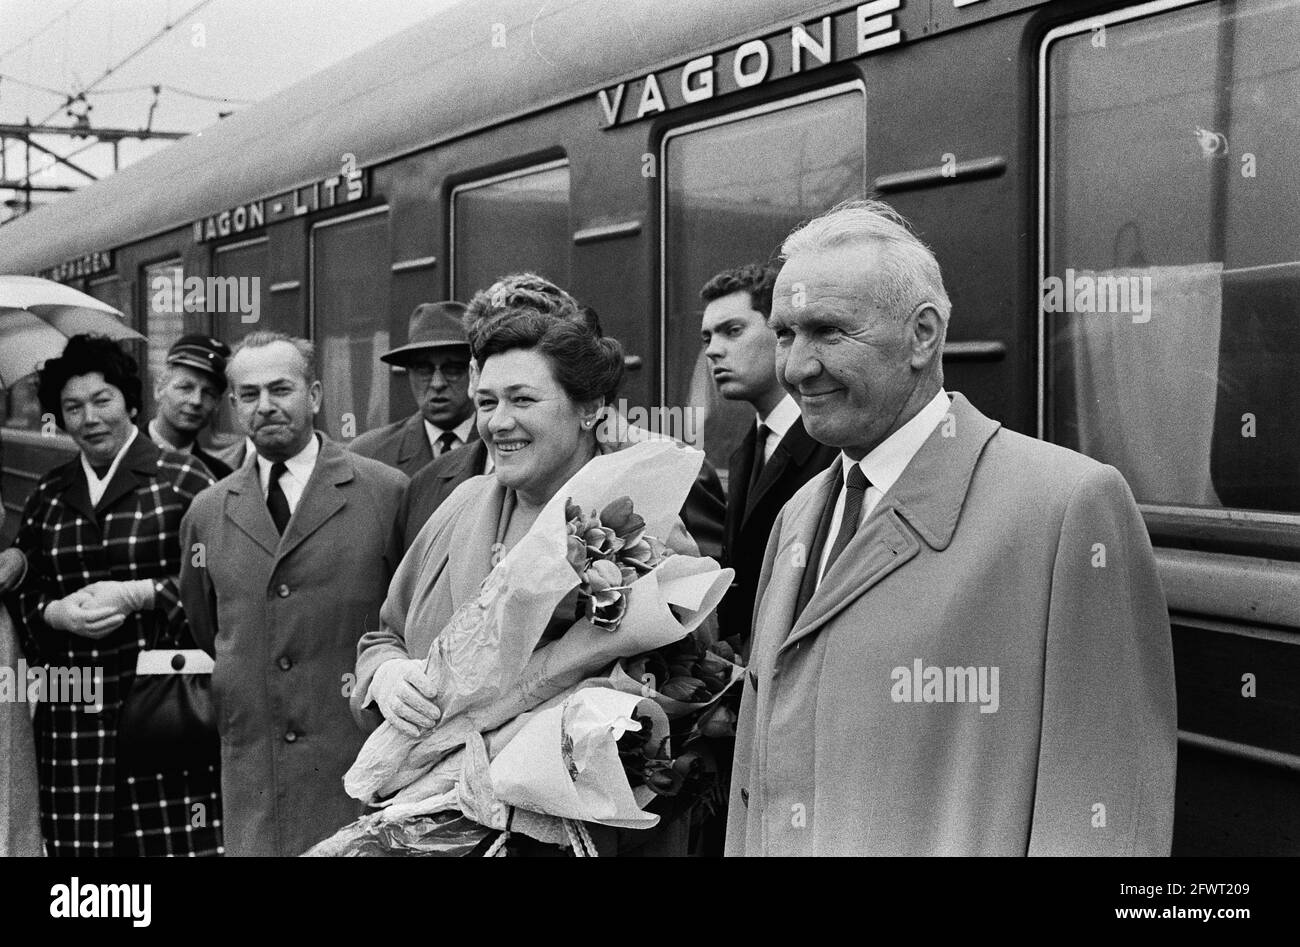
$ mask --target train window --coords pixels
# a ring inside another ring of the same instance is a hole
[[[129,319],[129,306],[124,309],[121,294],[121,282],[117,276],[107,276],[90,281],[86,289],[87,294],[100,301],[124,311],[124,315]]]
[[[665,405],[692,406],[702,418],[703,446],[711,462],[722,471],[754,419],[749,405],[721,401],[708,373],[700,341],[701,288],[716,272],[751,262],[767,261],[778,253],[781,242],[799,223],[845,199],[863,196],[865,185],[865,114],[863,84],[855,82],[669,132],[662,145],[662,318],[660,380]]]
[[[500,276],[523,271],[537,272],[561,286],[569,287],[572,232],[570,205],[570,168],[563,160],[455,187],[452,193],[452,297],[467,302],[475,292],[488,287]]]
[[[3,427],[11,429],[34,430],[41,428],[41,412],[37,389],[37,376],[33,373],[14,382],[10,387],[0,390],[4,397],[5,414]]]
[[[187,323],[188,331],[207,331],[231,345],[250,332],[260,330],[287,331],[291,334],[299,334],[300,326],[296,323],[286,326],[277,325],[270,319],[267,306],[270,268],[269,238],[264,236],[217,247],[213,259],[213,275],[223,279],[233,277],[244,282],[230,296],[239,303],[227,306],[228,311],[212,313],[210,325],[204,313],[190,317],[196,321]],[[257,313],[257,323],[244,323],[245,311]]]
[[[380,207],[328,220],[313,226],[311,236],[311,292],[312,334],[317,352],[317,368],[326,385],[319,420],[330,436],[341,440],[388,423],[389,379],[387,369],[378,356],[389,349],[389,236],[387,207]]]
[[[141,308],[145,315],[142,331],[147,338],[145,361],[146,374],[143,389],[143,413],[145,417],[152,417],[155,405],[153,387],[165,367],[167,354],[170,348],[185,332],[185,315],[183,309],[175,305],[175,291],[164,288],[183,287],[184,278],[181,259],[173,259],[145,265],[140,290],[144,303]]]
[[[263,236],[215,247],[212,267],[213,275],[222,279],[235,278],[241,280],[231,298],[241,300],[240,306],[228,306],[226,312],[186,314],[186,330],[196,332],[209,332],[232,347],[245,335],[258,330],[285,331],[292,335],[301,335],[300,320],[296,319],[286,325],[277,324],[267,309],[270,266],[269,237]],[[221,398],[212,427],[212,436],[215,444],[223,446],[242,437],[228,398]],[[257,312],[257,323],[243,323],[244,308]]]
[[[1300,513],[1300,439],[1294,436],[1300,393],[1291,376],[1300,355],[1300,84],[1300,2],[1238,1],[1187,6],[1139,19],[1120,12],[1049,33],[1042,46],[1043,264],[1044,421],[1046,437],[1120,468],[1140,501],[1151,506],[1213,513],[1228,507],[1245,519]]]

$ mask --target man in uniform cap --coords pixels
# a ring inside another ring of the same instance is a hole
[[[204,334],[188,334],[181,337],[169,350],[164,368],[155,385],[156,417],[147,424],[147,434],[159,447],[194,454],[218,481],[231,473],[231,467],[199,446],[197,436],[209,424],[227,384],[224,370],[231,351],[225,343]]]
[[[384,362],[406,368],[417,410],[411,416],[357,437],[349,447],[356,453],[379,460],[412,476],[432,460],[477,438],[473,402],[468,389],[470,351],[461,321],[466,305],[453,301],[420,304],[412,314],[408,343],[379,356]]]

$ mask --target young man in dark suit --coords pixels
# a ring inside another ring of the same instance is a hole
[[[747,402],[755,410],[755,422],[730,460],[722,561],[737,570],[735,582],[718,611],[724,637],[738,636],[747,648],[757,587],[768,536],[779,510],[802,485],[831,463],[837,451],[813,440],[804,428],[797,403],[783,390],[775,371],[775,334],[767,327],[777,269],[769,265],[751,264],[714,275],[700,292],[705,304],[701,327],[706,357],[722,398]]]

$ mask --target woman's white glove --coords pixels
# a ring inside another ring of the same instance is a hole
[[[126,616],[116,609],[100,605],[84,589],[48,604],[43,613],[46,624],[53,628],[91,639],[101,639],[123,624]]]
[[[147,579],[122,581],[100,581],[92,583],[80,591],[90,595],[96,605],[112,608],[122,615],[127,615],[152,608],[155,600],[155,588],[153,580]]]
[[[425,672],[425,661],[418,659],[392,659],[381,665],[376,671],[369,687],[368,698],[376,703],[384,717],[398,732],[410,737],[417,738],[431,731],[439,721],[441,712],[433,701],[436,694],[435,685]]]

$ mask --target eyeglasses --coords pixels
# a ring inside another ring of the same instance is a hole
[[[412,376],[426,385],[437,372],[441,372],[443,379],[449,383],[461,381],[466,377],[469,367],[467,362],[454,361],[439,364],[425,363],[413,364],[409,366],[409,371]]]

